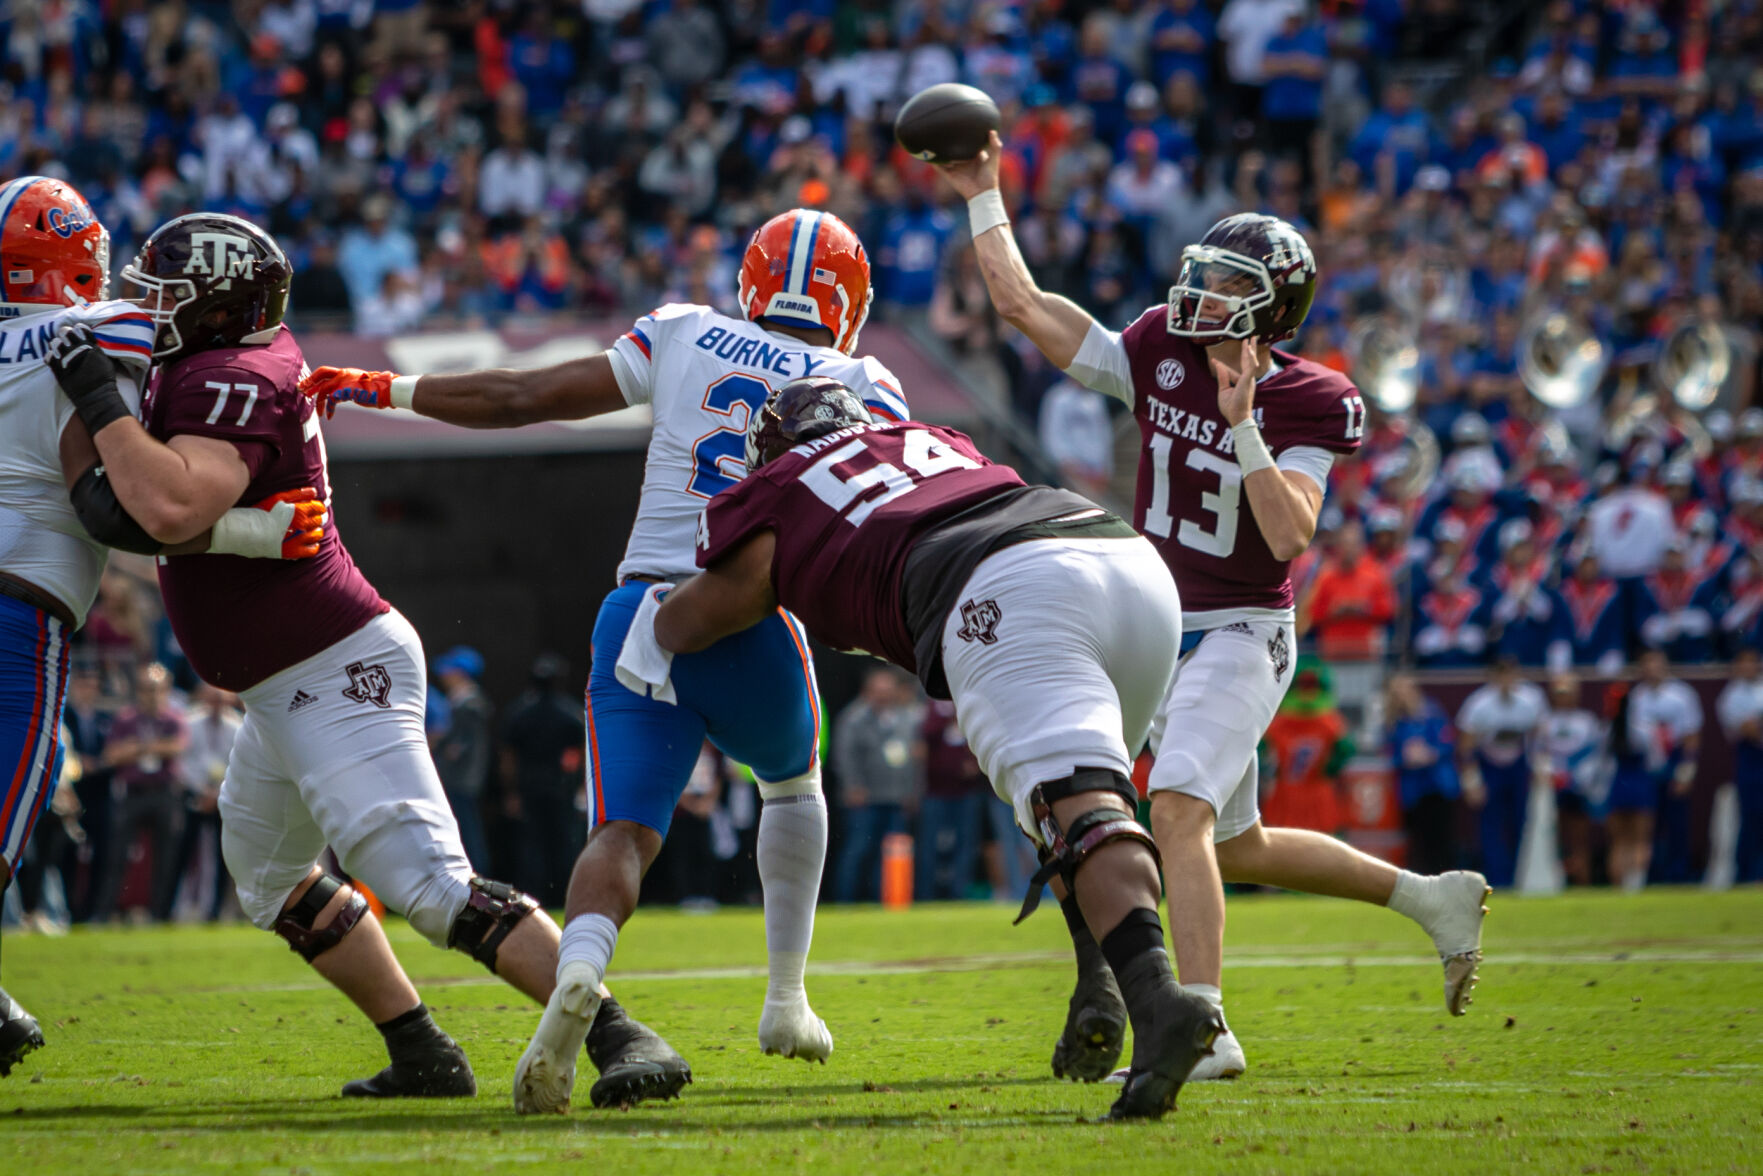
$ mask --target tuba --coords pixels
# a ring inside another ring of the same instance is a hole
[[[1520,331],[1517,346],[1518,373],[1524,386],[1536,399],[1552,409],[1570,409],[1592,401],[1609,365],[1610,351],[1584,320],[1559,310],[1546,310],[1527,319]]]
[[[1435,478],[1440,466],[1440,450],[1434,433],[1411,412],[1418,396],[1421,368],[1420,348],[1415,334],[1399,320],[1377,315],[1356,326],[1348,340],[1346,349],[1350,373],[1357,387],[1385,417],[1389,418],[1398,440],[1387,452],[1372,457],[1376,477],[1391,496],[1405,503],[1424,494]]]
[[[1706,410],[1714,404],[1731,370],[1732,353],[1730,344],[1720,324],[1707,318],[1689,318],[1678,323],[1663,340],[1652,369],[1654,383],[1661,394],[1669,395],[1680,407],[1696,412]]]

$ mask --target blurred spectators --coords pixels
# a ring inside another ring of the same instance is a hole
[[[193,695],[194,710],[187,721],[188,743],[178,765],[184,788],[184,827],[175,855],[174,876],[191,887],[186,899],[200,908],[208,922],[218,921],[230,890],[229,876],[222,855],[218,799],[231,751],[242,723],[242,713],[236,696],[203,683]],[[205,877],[191,877],[193,868],[206,866]]]
[[[1593,861],[1595,826],[1600,823],[1606,791],[1601,755],[1605,734],[1597,715],[1581,707],[1580,681],[1569,672],[1552,677],[1549,687],[1551,708],[1539,731],[1540,748],[1554,792],[1563,871],[1568,884],[1589,885],[1594,879]]]
[[[1520,678],[1517,660],[1508,654],[1494,664],[1489,682],[1468,696],[1454,722],[1459,736],[1463,792],[1470,805],[1478,810],[1482,871],[1492,886],[1504,888],[1513,885],[1526,820],[1532,780],[1536,774],[1537,734],[1548,710],[1546,696],[1538,686]]]
[[[583,800],[584,747],[587,735],[580,698],[567,692],[568,665],[562,657],[548,652],[535,658],[527,690],[508,708],[501,726],[501,774],[505,789],[505,802],[519,817],[525,840],[516,859],[523,867],[519,884],[549,908],[561,907],[571,871],[585,838],[586,820]]]
[[[843,826],[834,879],[834,898],[841,902],[872,901],[879,898],[881,843],[886,834],[907,832],[908,810],[917,804],[919,766],[913,756],[922,710],[914,683],[899,670],[884,666],[867,672],[860,695],[840,712],[833,727],[832,762],[838,777]]]
[[[1722,690],[1717,707],[1719,721],[1734,749],[1733,778],[1739,800],[1740,822],[1736,852],[1736,881],[1740,883],[1763,881],[1763,660],[1755,648],[1747,648],[1734,660],[1732,681]]]
[[[1304,627],[1315,633],[1319,652],[1325,660],[1360,660],[1380,656],[1386,647],[1388,626],[1395,616],[1396,603],[1388,569],[1367,555],[1363,528],[1356,522],[1347,522],[1335,534],[1330,553],[1313,580],[1303,606]]]
[[[1677,819],[1686,817],[1684,800],[1694,775],[1694,762],[1703,716],[1698,698],[1685,685],[1667,677],[1668,664],[1662,652],[1650,650],[1641,657],[1641,681],[1611,687],[1609,703],[1610,742],[1614,773],[1608,800],[1608,826],[1611,842],[1609,869],[1611,880],[1630,892],[1642,889],[1655,869],[1655,857],[1676,856]],[[1687,874],[1687,825],[1680,832],[1685,841],[1681,865]],[[1656,854],[1656,845],[1668,852]]]
[[[1420,874],[1437,874],[1454,868],[1454,804],[1459,794],[1459,781],[1454,763],[1455,739],[1448,716],[1421,693],[1411,675],[1393,674],[1386,686],[1385,723],[1387,753],[1394,768],[1404,830],[1408,837],[1406,867]]]
[[[973,879],[985,805],[993,791],[956,722],[953,702],[932,699],[925,707],[915,756],[923,766],[924,786],[919,808],[916,844],[914,897],[916,901],[963,900]]]
[[[172,699],[170,673],[159,663],[148,663],[136,675],[134,705],[121,710],[112,724],[102,763],[113,769],[113,802],[108,849],[100,898],[92,918],[103,922],[118,913],[136,837],[145,831],[144,847],[152,865],[146,907],[153,920],[169,919],[177,882],[175,849],[183,826],[184,789],[179,762],[188,747],[189,735],[184,713]]]
[[[451,648],[434,661],[433,671],[450,705],[446,729],[432,745],[435,766],[458,825],[465,852],[475,869],[483,871],[490,869],[490,856],[483,829],[482,805],[494,757],[491,706],[478,684],[484,671],[484,660],[477,650],[463,645]]]

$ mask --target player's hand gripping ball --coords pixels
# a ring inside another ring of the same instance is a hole
[[[957,83],[944,83],[919,91],[903,105],[895,121],[895,136],[900,145],[916,158],[936,165],[973,160],[987,145],[992,133],[1000,129],[1001,117],[997,105],[980,89]]]
[[[329,511],[315,487],[304,487],[299,489],[277,493],[254,504],[254,508],[268,512],[274,520],[287,522],[281,546],[281,558],[288,560],[311,558],[317,555],[322,545],[323,530]]]
[[[313,371],[300,382],[298,389],[300,394],[312,399],[327,419],[333,416],[338,402],[346,401],[377,409],[392,408],[391,385],[396,373],[385,371],[367,371],[362,369],[321,366]]]

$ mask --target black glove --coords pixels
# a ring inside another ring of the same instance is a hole
[[[85,323],[70,321],[63,325],[50,342],[47,351],[47,362],[57,381],[94,437],[103,428],[118,419],[134,416],[117,386],[117,369],[114,361],[98,347],[94,332]]]

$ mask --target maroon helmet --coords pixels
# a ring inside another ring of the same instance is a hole
[[[1251,339],[1278,342],[1292,338],[1307,315],[1314,297],[1318,270],[1312,251],[1303,236],[1288,222],[1269,215],[1246,213],[1229,216],[1213,226],[1198,243],[1184,249],[1181,270],[1168,295],[1168,332],[1209,344],[1228,339]]]
[[[123,280],[143,289],[143,310],[159,324],[152,356],[162,361],[209,348],[269,342],[286,313],[292,270],[286,255],[267,232],[236,216],[202,212],[181,216],[160,227],[146,241],[132,263],[123,269]]]
[[[808,377],[792,381],[780,388],[750,417],[746,437],[745,462],[750,473],[799,444],[853,425],[874,423],[874,419],[860,399],[845,385],[829,377]]]

